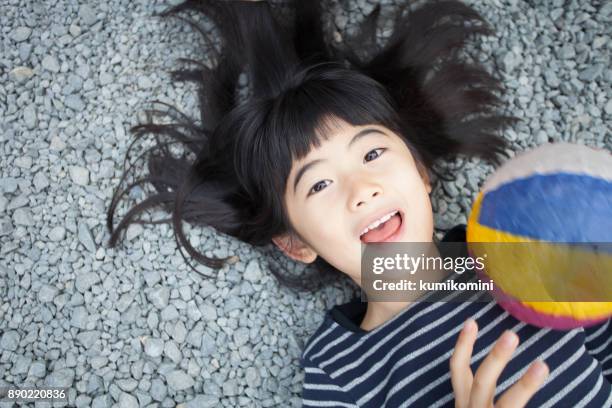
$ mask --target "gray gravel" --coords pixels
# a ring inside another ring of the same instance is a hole
[[[163,9],[169,2],[112,0],[81,5],[74,1],[40,2],[4,0],[0,14],[0,233],[0,385],[68,386],[70,407],[172,407],[299,406],[303,376],[298,363],[304,343],[320,323],[326,309],[357,294],[349,282],[326,288],[313,295],[295,294],[278,286],[264,266],[266,261],[248,245],[206,229],[186,229],[192,244],[214,256],[239,255],[239,262],[220,271],[215,281],[204,280],[185,265],[167,225],[130,228],[126,242],[116,249],[106,249],[105,213],[130,139],[127,129],[139,121],[148,101],[158,98],[195,115],[193,89],[186,85],[171,86],[165,72],[176,58],[194,56],[197,36],[178,22],[149,18],[150,13]],[[509,91],[506,101],[509,111],[524,120],[506,135],[517,152],[549,141],[570,141],[611,149],[612,71],[610,64],[612,2],[555,0],[544,2],[506,0],[470,1],[499,32],[478,45],[489,67],[499,67]],[[447,228],[466,219],[473,198],[492,167],[477,160],[469,160],[453,182],[443,184],[433,192],[437,227]],[[348,3],[349,11],[336,10],[337,39],[373,5],[358,1]],[[299,273],[301,265],[288,264]]]

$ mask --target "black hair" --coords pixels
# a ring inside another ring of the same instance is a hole
[[[380,124],[400,135],[422,168],[435,173],[434,164],[440,159],[450,159],[457,155],[478,156],[498,164],[507,146],[499,131],[517,119],[497,112],[503,90],[500,81],[479,64],[467,62],[459,56],[469,37],[475,35],[490,35],[494,32],[474,9],[456,0],[430,1],[412,10],[405,5],[397,12],[391,35],[382,47],[377,42],[381,7],[377,5],[358,27],[356,33],[341,44],[330,40],[323,21],[322,2],[318,0],[294,0],[287,3],[293,12],[292,17],[283,20],[267,1],[188,0],[158,15],[177,17],[195,28],[209,45],[214,57],[212,65],[192,59],[180,59],[182,68],[171,72],[174,81],[192,81],[198,85],[199,121],[189,117],[167,104],[167,111],[151,110],[147,113],[169,115],[175,122],[167,124],[147,123],[134,126],[135,141],[146,134],[155,134],[156,144],[146,153],[149,175],[137,179],[125,188],[115,190],[107,216],[107,226],[111,234],[110,246],[116,245],[120,232],[133,223],[171,223],[179,249],[183,246],[194,259],[212,268],[220,268],[237,258],[209,258],[195,250],[183,233],[182,220],[194,225],[208,226],[259,248],[279,251],[270,245],[273,237],[288,232],[300,237],[289,221],[283,198],[292,161],[302,158],[327,135],[328,125],[338,118],[353,125]],[[297,289],[316,290],[331,278],[343,275],[319,256],[309,274],[290,276],[270,265],[271,272],[286,286]],[[151,183],[157,191],[128,211],[114,230],[113,215],[119,200],[135,185]],[[180,14],[196,12],[212,20],[221,38],[220,50],[216,50],[211,36],[199,22]],[[173,215],[169,219],[153,221],[138,219],[139,214],[157,205]],[[237,92],[242,72],[248,80],[248,95],[241,100]],[[169,150],[172,144],[184,147],[184,153],[178,158]],[[124,165],[123,183],[131,167],[126,170]]]

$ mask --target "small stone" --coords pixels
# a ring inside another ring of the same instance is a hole
[[[70,95],[65,98],[64,103],[66,106],[73,110],[77,112],[82,112],[85,108],[85,104],[81,98],[77,95]]]
[[[243,309],[245,305],[244,304],[243,300],[238,297],[229,297],[231,298],[227,299],[224,305],[224,310],[227,314],[228,313],[234,310],[239,310]]]
[[[82,306],[74,308],[72,313],[71,324],[72,326],[77,327],[81,329],[86,329],[88,319],[89,315],[86,308]]]
[[[536,135],[535,137],[535,141],[538,145],[547,143],[548,141],[548,136],[547,132],[543,130],[539,130]]]
[[[226,381],[225,381],[222,386],[223,390],[223,394],[226,396],[234,396],[238,395],[238,388],[237,383],[235,379],[230,379]]]
[[[20,194],[20,195],[16,197],[7,205],[7,209],[10,210],[14,210],[14,209],[27,206],[29,203],[28,197],[24,194]]]
[[[454,225],[453,221],[448,219],[447,217],[442,215],[438,213],[434,214],[434,224],[437,228],[445,230],[452,228]]]
[[[101,281],[99,275],[93,272],[88,272],[84,273],[77,274],[75,282],[75,286],[79,292],[84,293],[88,291],[92,286]]]
[[[603,71],[604,66],[600,64],[593,66],[585,69],[579,73],[578,78],[583,81],[590,82],[594,81],[600,76]]]
[[[111,394],[103,394],[105,395],[100,395],[94,398],[93,402],[92,403],[92,408],[111,408],[112,404]]]
[[[141,359],[135,362],[131,365],[130,370],[132,377],[138,380],[142,379],[145,362]]]
[[[151,382],[150,394],[153,399],[154,400],[159,402],[163,401],[166,397],[167,393],[167,388],[163,381],[157,378],[154,378]]]
[[[102,86],[110,84],[113,82],[114,78],[112,75],[106,72],[102,72],[99,76],[99,81]]]
[[[34,225],[34,221],[32,217],[32,212],[27,209],[21,208],[19,208],[14,211],[13,216],[13,220],[16,225],[19,225],[30,226]]]
[[[562,8],[556,8],[550,11],[550,16],[551,20],[555,21],[561,17],[563,15],[564,11]]]
[[[14,164],[18,167],[25,169],[29,169],[32,167],[33,161],[32,157],[28,156],[20,156],[15,159]]]
[[[95,343],[98,338],[100,338],[100,334],[97,330],[93,330],[91,331],[86,331],[78,333],[76,337],[78,341],[82,344],[85,349],[90,349]]]
[[[43,172],[39,170],[35,175],[33,179],[34,189],[35,187],[36,192],[40,192],[45,188],[49,186],[49,182],[47,178]]]
[[[96,251],[96,245],[88,226],[85,222],[81,221],[78,225],[78,238],[80,243],[84,245],[87,250],[92,253]]]
[[[183,404],[177,405],[177,408],[214,408],[219,406],[219,397],[213,395],[209,395],[199,394],[193,399]]]
[[[203,319],[209,321],[215,321],[217,318],[217,314],[216,309],[213,305],[206,303],[205,303],[200,306],[200,311]]]
[[[46,374],[46,367],[44,362],[42,361],[36,361],[31,364],[31,365],[28,372],[28,377],[30,377],[43,378]]]
[[[73,383],[75,375],[75,370],[68,368],[61,368],[48,375],[45,379],[45,385],[49,387],[66,388],[71,387]]]
[[[50,149],[54,150],[59,151],[63,150],[66,146],[62,139],[57,136],[53,136],[50,143]]]
[[[187,372],[192,377],[196,378],[200,375],[201,368],[198,364],[194,359],[189,359],[188,367]]]
[[[25,124],[27,128],[31,130],[36,128],[38,123],[38,118],[37,114],[36,105],[32,103],[25,107],[23,111],[23,119]]]
[[[174,328],[174,332],[172,334],[172,338],[180,344],[182,344],[185,340],[187,335],[187,331],[182,321],[180,319],[176,324]]]
[[[147,319],[147,324],[151,330],[156,329],[157,329],[158,323],[159,323],[159,319],[157,313],[153,311],[151,311],[148,316]]]
[[[162,321],[168,321],[173,320],[179,318],[179,314],[178,311],[175,306],[171,304],[164,308],[161,313],[161,317]]]
[[[194,380],[189,375],[184,372],[180,370],[174,370],[166,375],[166,380],[169,386],[175,390],[179,391],[187,389],[191,387],[195,384]]]
[[[42,63],[42,67],[47,70],[54,73],[58,73],[60,71],[60,67],[59,63],[55,57],[50,55],[48,55],[43,58]]]
[[[91,367],[95,370],[98,370],[104,367],[108,364],[108,358],[103,356],[99,356],[91,358],[90,363]]]
[[[33,48],[32,44],[26,43],[22,43],[20,44],[19,45],[19,51],[18,49],[20,59],[24,62],[27,61],[30,57]]]
[[[74,37],[76,37],[80,35],[81,33],[81,28],[77,25],[74,23],[72,23],[69,28],[69,33]]]
[[[56,242],[63,240],[65,236],[65,232],[66,232],[65,228],[61,226],[56,226],[49,231],[48,237],[51,241]]]
[[[70,166],[69,169],[70,176],[73,182],[79,185],[89,185],[89,170],[83,167],[79,166]]]
[[[0,340],[0,347],[2,350],[15,351],[17,350],[20,341],[20,337],[17,331],[13,330],[7,330],[2,336]]]
[[[599,36],[601,37],[596,37],[593,41],[592,45],[593,49],[597,49],[601,47],[606,44],[609,40],[608,37],[604,36]]]
[[[170,293],[168,288],[163,286],[159,286],[150,290],[147,296],[149,300],[153,305],[159,309],[164,309],[168,304],[169,297]]]
[[[187,310],[188,318],[193,321],[199,321],[202,316],[202,315],[196,304],[193,300],[192,300],[188,302],[187,306]]]
[[[180,363],[182,356],[181,352],[178,347],[174,341],[169,341],[165,343],[164,352],[165,355],[176,364]]]
[[[4,220],[0,219],[0,236],[4,236],[10,234],[14,229],[12,224],[9,220],[5,219]],[[5,249],[4,248],[11,248],[11,246],[8,245],[0,249],[0,253],[4,254],[9,251]],[[12,248],[11,250],[16,249],[16,245],[12,243]]]
[[[252,259],[247,265],[247,266],[243,275],[244,279],[245,279],[252,282],[256,282],[260,280],[262,276],[262,273],[258,262],[256,259]]]
[[[121,313],[124,313],[133,301],[133,295],[129,293],[124,293],[117,302],[116,305],[117,310]]]
[[[91,401],[92,401],[91,397],[84,395],[78,395],[75,401],[75,404],[76,408],[87,408],[91,406]]]
[[[142,225],[138,224],[131,224],[127,229],[126,234],[126,238],[129,242],[130,241],[137,237],[142,233],[144,229],[143,229]]]
[[[151,357],[155,358],[161,356],[163,352],[164,348],[164,341],[160,339],[148,337],[143,341],[145,348],[145,353]]]
[[[211,282],[209,281],[203,281],[200,285],[199,295],[203,298],[207,298],[210,295],[218,291],[217,287]]]
[[[245,375],[246,383],[250,385],[250,386],[254,386],[256,387],[260,385],[261,383],[261,379],[258,370],[254,367],[248,367],[245,371]]]
[[[134,391],[137,387],[139,382],[131,378],[127,378],[129,379],[120,379],[116,381],[116,383],[123,391],[130,392]]]
[[[65,93],[75,93],[81,91],[83,84],[83,82],[80,76],[74,74],[70,74],[68,77],[67,82],[67,86],[65,90]]]
[[[158,272],[153,270],[154,271],[143,271],[143,277],[147,286],[152,287],[154,286],[161,281],[161,277],[159,273]]]
[[[34,74],[33,70],[27,67],[21,66],[19,66],[10,71],[9,75],[9,79],[10,79],[20,84],[26,81],[31,78]]]
[[[151,88],[153,84],[152,83],[150,79],[144,76],[139,76],[137,81],[138,85],[141,89],[147,89]]]
[[[502,59],[502,63],[505,71],[508,73],[512,72],[515,67],[515,61],[514,52],[510,51],[506,53]]]
[[[100,376],[93,374],[91,374],[87,382],[86,388],[86,392],[89,394],[96,394],[97,389],[98,390],[103,390],[104,388],[104,384],[103,380]]]
[[[38,293],[38,299],[39,301],[44,303],[53,301],[59,290],[56,287],[51,285],[46,284],[41,287],[41,288]]]
[[[234,331],[233,336],[235,344],[239,347],[245,344],[249,341],[249,329],[242,327],[241,327]]]
[[[137,398],[125,392],[123,392],[120,394],[118,406],[121,408],[139,408],[139,404]]]
[[[179,287],[179,292],[182,299],[187,302],[191,300],[192,296],[191,289],[191,287],[187,285],[186,285]]]
[[[94,11],[90,6],[86,5],[81,5],[79,8],[78,15],[83,24],[89,26],[93,25],[97,21],[97,17]]]
[[[574,49],[573,45],[569,44],[565,45],[559,49],[558,54],[557,54],[560,59],[571,59],[575,57],[576,55],[575,49]]]
[[[451,197],[456,197],[459,193],[459,192],[456,186],[451,182],[447,182],[443,184],[443,188],[446,193]]]
[[[90,69],[88,65],[79,65],[76,69],[75,71],[77,75],[79,75],[82,79],[86,79],[89,77]]]
[[[13,193],[17,190],[18,184],[17,186],[17,181],[15,178],[9,177],[7,178],[0,178],[0,189],[7,193]]]
[[[212,336],[207,333],[202,334],[200,350],[202,357],[205,357],[217,351],[217,348],[215,340]]]
[[[607,115],[612,115],[612,99],[610,99],[606,104],[604,109]]]
[[[29,38],[32,32],[32,29],[28,27],[24,26],[19,26],[21,27],[16,27],[10,34],[10,38],[17,43],[25,41]]]

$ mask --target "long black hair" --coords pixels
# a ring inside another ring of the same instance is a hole
[[[211,47],[212,63],[190,59],[179,59],[182,68],[171,72],[173,81],[191,81],[198,84],[199,120],[190,118],[168,104],[165,111],[149,110],[150,114],[170,115],[172,124],[147,123],[134,126],[135,141],[146,134],[154,134],[156,142],[146,156],[149,174],[138,178],[124,189],[119,189],[132,167],[126,170],[113,196],[107,216],[111,247],[115,246],[122,231],[132,223],[171,223],[179,249],[183,246],[196,261],[216,269],[234,261],[236,257],[210,258],[198,252],[183,234],[182,220],[194,225],[208,226],[259,248],[279,252],[271,244],[272,237],[289,232],[299,236],[289,221],[283,197],[292,162],[302,158],[326,136],[330,121],[341,119],[353,125],[380,124],[400,135],[422,168],[444,178],[434,170],[436,161],[460,155],[477,156],[498,164],[507,146],[499,131],[517,119],[498,112],[503,89],[499,80],[478,63],[468,62],[459,56],[470,36],[490,35],[494,32],[474,9],[456,0],[429,1],[417,8],[399,7],[390,37],[381,47],[377,41],[381,7],[377,5],[357,28],[354,34],[341,43],[330,39],[319,0],[294,0],[289,2],[289,18],[281,18],[277,8],[265,1],[188,0],[159,14],[163,17],[177,17],[191,25]],[[270,270],[280,282],[292,288],[314,290],[331,277],[343,275],[319,256],[311,273],[294,278],[271,266]],[[112,219],[119,201],[134,186],[150,182],[157,191],[131,208],[114,229]],[[211,19],[221,39],[221,46],[216,49],[213,37],[202,24],[186,16],[189,11]],[[172,214],[170,219],[151,221],[137,218],[140,213],[157,206]],[[241,98],[238,91],[242,76],[246,78],[248,93]],[[170,151],[172,145],[182,146],[184,152],[178,157]]]

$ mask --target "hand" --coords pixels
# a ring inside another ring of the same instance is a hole
[[[455,408],[489,408],[494,407],[493,402],[497,380],[503,369],[510,359],[519,342],[518,336],[510,330],[506,331],[498,340],[473,376],[470,367],[470,361],[478,330],[477,323],[472,319],[468,319],[461,332],[450,360],[451,380],[455,396]],[[547,365],[541,361],[536,361],[531,365],[523,376],[511,387],[501,395],[495,406],[506,408],[524,407],[528,401],[540,387],[548,376],[549,372]]]

